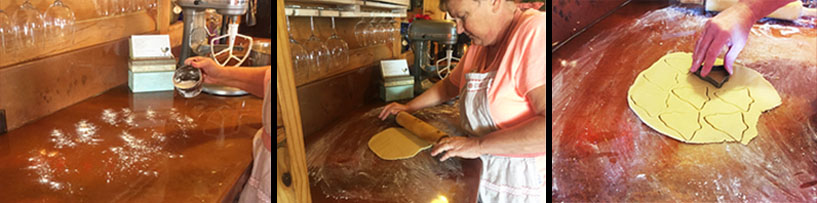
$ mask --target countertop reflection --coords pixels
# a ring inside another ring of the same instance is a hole
[[[185,99],[172,91],[131,94],[127,86],[123,85],[64,109],[0,136],[0,202],[196,202],[216,202],[227,196],[233,186],[252,161],[252,137],[261,126],[262,99],[253,96],[231,97],[219,97],[203,94],[191,99]]]

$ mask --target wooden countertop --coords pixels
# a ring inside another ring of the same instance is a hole
[[[795,23],[765,20],[754,25],[746,46],[736,61],[762,74],[778,91],[782,99],[782,105],[762,114],[757,124],[758,136],[749,143],[686,144],[662,135],[641,122],[629,108],[626,97],[628,89],[638,74],[664,55],[673,52],[692,52],[704,23],[713,15],[703,13],[700,7],[667,6],[667,2],[651,2],[633,1],[578,36],[553,53],[552,96],[552,179],[551,196],[555,202],[633,201],[644,202],[745,202],[765,201],[782,202],[813,202],[817,196],[817,128],[817,73],[817,38],[816,19]]]
[[[441,162],[430,154],[430,149],[422,151],[412,158],[400,160],[384,160],[376,156],[368,147],[368,140],[377,133],[390,127],[400,127],[392,118],[382,121],[376,117],[386,104],[380,101],[366,104],[343,116],[326,128],[305,138],[307,165],[309,171],[311,197],[313,202],[432,202],[444,199],[451,202],[476,202],[482,163],[479,159],[468,159],[454,158]],[[460,128],[459,115],[452,104],[444,104],[417,111],[411,114],[450,135],[465,136],[465,131]]]
[[[233,97],[216,97],[204,93],[194,98],[186,99],[170,91],[164,92],[132,94],[125,84],[69,107],[0,136],[0,202],[219,202],[228,195],[236,182],[251,164],[252,138],[261,126],[262,99],[251,96]]]

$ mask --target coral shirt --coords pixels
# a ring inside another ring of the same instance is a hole
[[[534,9],[528,9],[524,11],[518,10],[514,13],[514,20],[504,39],[495,44],[493,48],[499,48],[496,54],[490,57],[486,47],[475,45],[469,47],[462,59],[449,76],[449,81],[461,89],[465,83],[465,73],[475,72],[484,73],[496,70],[496,75],[488,91],[488,99],[491,116],[499,129],[507,128],[518,124],[535,116],[531,101],[527,100],[527,94],[533,89],[546,85],[546,60],[548,51],[547,36],[547,17],[545,12],[541,12]]]

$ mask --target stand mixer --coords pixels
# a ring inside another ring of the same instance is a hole
[[[183,65],[184,61],[193,55],[193,49],[191,41],[195,24],[204,22],[196,22],[199,19],[199,21],[203,18],[196,18],[204,15],[205,9],[213,9],[225,19],[223,23],[227,25],[226,34],[211,39],[208,44],[197,45],[197,50],[208,49],[212,57],[218,64],[223,66],[228,64],[232,60],[237,62],[233,65],[236,67],[240,66],[248,57],[252,50],[253,39],[247,35],[238,34],[238,17],[245,14],[249,8],[253,7],[254,0],[178,0],[177,3],[182,9],[184,22],[184,26],[181,55],[178,62],[179,66]],[[246,92],[236,88],[217,85],[212,85],[206,84],[203,91],[211,94],[225,96],[236,96],[248,94]],[[235,45],[237,37],[247,40],[249,44],[243,57],[238,57],[233,51],[243,51],[244,48]],[[218,60],[219,56],[226,56],[225,61]],[[248,18],[247,23],[254,23],[254,20]],[[220,42],[226,43],[226,46],[218,44]]]
[[[411,73],[415,79],[415,83],[414,92],[418,95],[430,87],[430,82],[426,82],[426,85],[422,85],[424,81],[435,73],[439,76],[442,71],[440,67],[430,64],[431,56],[429,46],[432,41],[448,45],[447,56],[445,60],[449,62],[445,68],[446,70],[450,68],[451,50],[450,50],[457,42],[457,38],[456,27],[454,23],[449,21],[433,20],[416,20],[409,25],[408,32],[408,40],[412,41],[412,49],[414,52],[414,63],[410,69]]]

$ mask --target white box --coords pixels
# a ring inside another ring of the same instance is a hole
[[[166,91],[170,91],[174,90],[174,85],[172,79],[174,71],[166,71],[144,72],[134,72],[128,69],[128,85],[133,93],[147,92]]]

